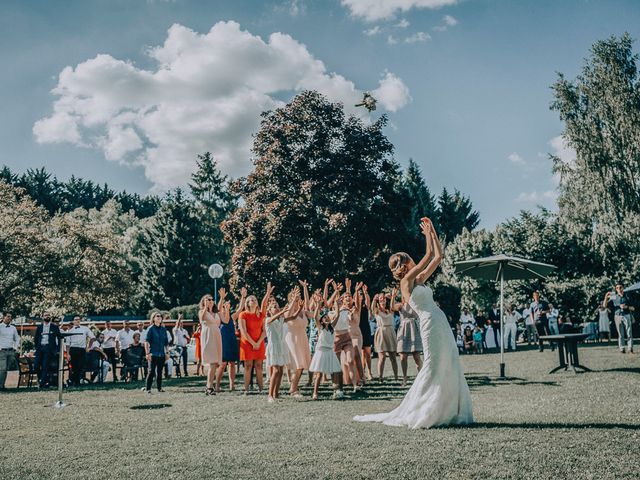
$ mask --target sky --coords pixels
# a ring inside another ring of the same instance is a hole
[[[19,173],[42,165],[61,179],[76,176],[108,183],[112,188],[141,193],[159,193],[187,183],[195,166],[196,154],[211,150],[224,172],[236,178],[251,171],[251,140],[259,125],[260,113],[283,105],[301,91],[314,88],[368,122],[386,113],[390,120],[385,132],[395,147],[395,158],[403,166],[415,159],[433,192],[457,189],[469,196],[480,213],[482,227],[491,228],[524,209],[555,208],[557,179],[551,172],[550,152],[570,161],[572,154],[561,137],[563,126],[556,113],[550,110],[553,83],[560,71],[572,80],[578,75],[594,41],[627,32],[640,39],[640,2],[633,0],[261,0],[91,0],[37,1],[3,0],[0,4],[0,59],[5,66],[0,77],[0,163]],[[354,106],[367,90],[378,100],[378,109],[370,115]]]

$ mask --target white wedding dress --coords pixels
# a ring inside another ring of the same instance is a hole
[[[422,285],[415,285],[408,303],[418,315],[424,351],[424,359],[423,366],[401,404],[391,412],[386,413],[356,416],[354,420],[364,422],[381,422],[387,425],[398,426],[407,426],[412,429],[451,425],[471,424],[473,420],[470,392],[460,364],[458,349],[445,314],[434,302],[432,291],[429,287]]]

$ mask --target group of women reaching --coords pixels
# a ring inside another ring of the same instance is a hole
[[[199,312],[201,353],[202,363],[208,366],[206,394],[211,395],[219,391],[222,378],[228,367],[231,390],[235,385],[235,361],[244,361],[244,392],[248,392],[251,376],[250,372],[254,372],[259,391],[263,389],[263,363],[265,359],[269,372],[268,402],[274,402],[280,395],[280,387],[285,371],[289,377],[289,395],[301,398],[299,385],[305,369],[310,373],[309,382],[313,384],[313,400],[317,399],[320,384],[323,378],[333,383],[337,399],[343,396],[344,385],[348,385],[356,392],[372,379],[371,366],[372,339],[379,354],[378,379],[383,380],[385,363],[388,358],[396,380],[398,376],[396,353],[400,353],[403,381],[406,385],[408,359],[412,356],[420,373],[401,404],[396,410],[387,414],[356,417],[359,421],[379,421],[393,425],[407,425],[414,428],[448,424],[470,423],[472,419],[470,394],[460,366],[456,346],[445,315],[434,302],[431,290],[424,285],[441,261],[441,247],[430,221],[425,218],[420,225],[426,240],[426,254],[417,264],[405,253],[393,254],[388,265],[400,284],[401,300],[397,299],[397,289],[390,294],[380,293],[370,298],[367,286],[359,282],[352,288],[352,282],[347,278],[343,284],[327,279],[323,288],[310,293],[308,282],[302,281],[288,292],[286,305],[281,306],[275,296],[273,286],[268,282],[262,301],[242,288],[238,308],[232,313],[226,290],[221,289],[218,304],[207,294],[201,299]],[[375,318],[377,327],[374,340],[369,327],[369,313]],[[397,334],[393,322],[395,312],[399,313],[401,321]],[[240,337],[239,349],[235,331],[236,321]],[[420,354],[424,349],[424,367]]]
[[[263,362],[268,366],[269,383],[268,402],[280,397],[280,388],[285,372],[289,379],[289,394],[296,398],[302,397],[299,386],[305,370],[309,372],[309,385],[313,385],[313,398],[317,400],[319,387],[323,378],[331,381],[336,387],[335,397],[343,397],[343,385],[350,385],[355,392],[372,379],[371,355],[373,342],[380,356],[377,373],[379,380],[383,382],[385,361],[389,357],[395,378],[398,378],[396,352],[400,352],[404,385],[407,378],[407,357],[413,355],[419,369],[421,346],[414,317],[404,303],[396,301],[396,290],[391,295],[377,294],[371,299],[366,285],[357,282],[352,290],[352,281],[346,278],[344,285],[328,278],[324,284],[324,289],[317,289],[311,295],[307,281],[301,281],[287,294],[287,303],[282,307],[275,298],[273,285],[268,284],[261,302],[253,295],[248,295],[245,288],[241,289],[238,308],[232,313],[225,289],[220,289],[217,305],[211,295],[204,295],[200,302],[198,335],[200,347],[200,361],[206,368],[207,378],[206,395],[219,393],[224,372],[228,370],[230,390],[235,390],[235,370],[237,360],[245,363],[244,390],[248,391],[252,370],[259,390],[264,386]],[[374,340],[369,323],[369,311],[373,314],[378,326]],[[393,323],[394,312],[400,312],[401,326],[396,335]],[[239,336],[239,343],[236,336],[236,325]]]

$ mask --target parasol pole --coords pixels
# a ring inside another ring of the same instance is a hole
[[[504,298],[503,294],[504,284],[504,270],[502,262],[500,265],[500,379],[505,377],[504,347]]]

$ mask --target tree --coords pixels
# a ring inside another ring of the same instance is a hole
[[[445,187],[441,193],[437,200],[436,224],[436,228],[440,236],[447,242],[451,241],[465,229],[472,231],[479,225],[479,213],[473,207],[469,198],[464,196],[456,189],[452,196]]]
[[[462,232],[451,242],[447,244],[445,248],[441,274],[436,279],[436,285],[446,284],[456,288],[460,293],[454,295],[453,300],[440,299],[440,302],[449,305],[448,313],[455,318],[459,318],[460,307],[473,309],[488,310],[497,297],[498,291],[494,282],[473,279],[469,277],[459,275],[454,272],[455,262],[494,255],[494,234],[484,229],[472,232],[464,228]],[[455,299],[456,295],[460,303],[456,305]]]
[[[50,226],[51,236],[60,257],[60,268],[53,281],[41,284],[43,290],[38,302],[42,308],[53,308],[62,312],[96,313],[123,309],[128,303],[133,290],[131,271],[122,250],[124,234],[114,216],[120,214],[118,205],[114,202],[106,207],[113,210],[112,214],[102,215],[97,211],[78,208],[71,212],[58,214],[51,219]]]
[[[407,238],[408,242],[406,249],[409,254],[414,258],[419,258],[424,252],[424,236],[414,227],[420,223],[420,219],[425,216],[430,218],[437,223],[437,207],[433,196],[422,175],[420,167],[411,159],[404,175],[403,184],[410,210],[406,223],[406,229],[409,234]],[[434,224],[437,230],[439,227]]]
[[[0,180],[0,310],[7,308],[22,312],[30,312],[34,307],[34,302],[42,293],[42,286],[53,281],[60,270],[60,261],[57,250],[50,238],[48,225],[49,217],[44,208],[37,206],[34,200],[27,195],[24,189],[14,187]]]
[[[559,197],[560,217],[569,235],[581,242],[584,249],[595,252],[606,275],[630,278],[638,271],[630,269],[631,265],[639,263],[640,251],[637,240],[640,230],[640,82],[637,69],[638,56],[632,50],[633,39],[626,33],[621,36],[595,42],[580,74],[573,83],[560,74],[553,86],[554,100],[551,105],[565,125],[563,136],[568,145],[575,150],[575,158],[568,160],[553,156],[555,171],[560,174]]]
[[[225,242],[220,226],[237,206],[238,197],[231,191],[229,178],[221,173],[212,155],[207,151],[204,155],[198,155],[197,169],[192,176],[192,182],[189,186],[195,201],[196,213],[203,230],[203,247],[209,256],[209,263],[216,262],[223,265],[228,265],[231,254],[231,247]]]
[[[194,202],[187,197],[182,190],[178,189],[165,196],[157,213],[149,222],[142,235],[139,247],[139,263],[140,269],[137,304],[139,310],[147,310],[152,307],[165,310],[176,306],[192,304],[201,295],[210,290],[211,283],[206,270],[211,257],[204,247],[206,243],[205,234],[195,208]]]
[[[231,286],[246,284],[257,292],[268,281],[273,281],[276,286],[287,287],[300,278],[306,278],[317,285],[327,277],[350,275],[366,281],[371,285],[382,286],[391,279],[386,265],[388,257],[406,238],[403,220],[407,216],[397,209],[402,208],[402,180],[398,165],[392,158],[393,147],[381,131],[388,121],[384,116],[368,126],[354,116],[346,117],[342,105],[330,102],[319,93],[307,91],[300,94],[284,107],[263,114],[261,126],[253,145],[255,169],[249,176],[236,182],[234,187],[244,201],[221,226],[226,240],[232,245]]]

